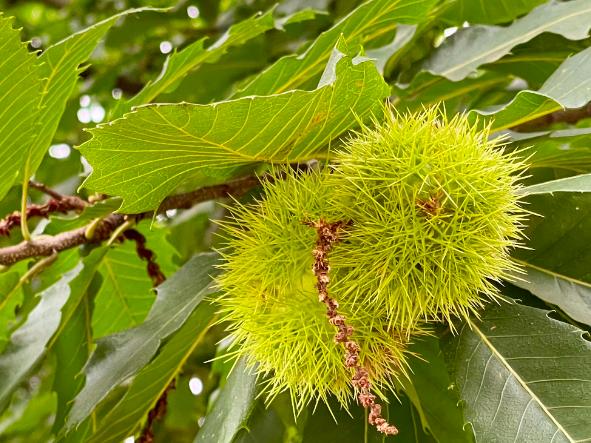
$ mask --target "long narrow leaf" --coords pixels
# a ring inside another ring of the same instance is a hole
[[[181,268],[177,273],[158,288],[158,296],[145,322],[135,328],[100,339],[85,369],[86,383],[75,399],[65,427],[70,430],[86,419],[102,399],[118,385],[148,364],[157,351],[161,342],[181,327],[196,307],[205,297],[213,292],[211,285],[212,276],[215,272],[214,266],[218,259],[216,254],[207,253],[196,256]]]

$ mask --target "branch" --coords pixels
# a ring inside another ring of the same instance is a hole
[[[559,123],[566,123],[573,124],[583,119],[591,117],[591,102],[580,108],[576,108],[557,111],[534,119],[522,124],[512,127],[511,129],[516,131],[523,132],[534,131],[546,128],[547,127],[552,124]]]
[[[51,213],[61,213],[65,214],[71,211],[82,211],[88,204],[86,201],[76,196],[62,196],[56,193],[54,194],[60,197],[55,197],[51,199],[44,205],[33,204],[27,207],[27,220],[33,217],[43,217],[47,218]],[[11,229],[19,226],[21,222],[21,213],[16,211],[0,220],[0,236],[9,236]],[[48,191],[43,191],[51,195]]]
[[[9,266],[25,259],[49,255],[84,244],[99,243],[108,239],[114,231],[130,217],[138,221],[146,218],[150,218],[154,215],[154,211],[144,212],[145,213],[128,215],[118,214],[112,214],[99,221],[93,229],[93,234],[91,238],[87,237],[86,232],[89,225],[52,236],[41,236],[30,241],[25,241],[13,246],[0,248],[0,265]],[[187,193],[171,196],[165,199],[156,212],[162,213],[170,209],[186,209],[198,203],[218,198],[222,198],[230,196],[239,197],[260,184],[261,179],[272,180],[274,176],[266,175],[260,179],[255,176],[247,176],[224,184],[206,187]],[[77,197],[70,197],[82,200]]]
[[[111,234],[118,226],[124,222],[124,216],[120,214],[112,214],[102,220],[97,226],[92,239],[88,239],[85,234],[87,226],[73,230],[61,233],[54,236],[41,236],[30,241],[24,241],[16,245],[2,248],[0,248],[0,265],[8,266],[23,260],[30,258],[42,256],[46,256],[87,243],[95,243],[103,241],[109,238]]]
[[[57,200],[60,200],[64,198],[64,195],[63,195],[44,184],[31,180],[30,179],[29,184],[30,187],[48,195],[53,198]]]

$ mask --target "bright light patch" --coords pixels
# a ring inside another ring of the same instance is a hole
[[[112,91],[112,96],[115,100],[119,100],[122,96],[123,90],[119,88],[114,88]]]
[[[43,42],[41,38],[39,37],[33,37],[30,42],[31,46],[35,49],[37,49],[41,47]]]
[[[93,169],[89,162],[82,156],[80,158],[81,163],[83,167],[83,175],[89,175],[91,172],[92,174]]]
[[[444,29],[443,33],[445,38],[447,38],[453,35],[457,32],[458,28],[456,27],[452,27]]]
[[[189,388],[192,394],[196,396],[202,393],[203,389],[203,383],[200,378],[196,377],[192,377],[189,381]]]
[[[105,115],[105,109],[99,104],[94,104],[90,106],[89,110],[92,122],[97,123],[99,123],[104,119]]]
[[[166,54],[170,53],[172,51],[173,47],[171,42],[169,41],[162,41],[160,44],[160,49],[161,53]]]
[[[135,440],[134,436],[130,436],[130,437],[125,438],[123,443],[134,443],[135,441]]]
[[[69,145],[64,143],[60,143],[62,144],[58,144],[52,145],[49,149],[49,154],[52,158],[59,159],[63,159],[67,158],[70,154],[71,153],[71,149]]]
[[[83,107],[87,107],[90,105],[91,101],[91,97],[88,95],[82,95],[79,100],[80,106]]]
[[[82,108],[77,111],[77,116],[78,120],[82,123],[89,123],[92,119],[90,110],[87,108]]]
[[[198,7],[194,5],[191,5],[187,7],[187,14],[191,19],[195,19],[199,17],[200,13],[200,12]]]

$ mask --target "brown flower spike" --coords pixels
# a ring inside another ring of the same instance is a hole
[[[319,296],[319,301],[325,304],[329,321],[332,325],[336,326],[338,330],[335,336],[335,342],[343,344],[345,351],[345,365],[353,370],[352,384],[358,391],[357,401],[365,408],[369,409],[369,415],[368,420],[370,424],[376,426],[377,430],[386,435],[398,435],[398,429],[386,421],[381,414],[381,405],[375,401],[376,397],[371,391],[371,385],[368,372],[361,364],[359,354],[360,348],[357,342],[351,338],[354,331],[352,327],[346,323],[346,319],[337,312],[338,302],[329,296],[328,291],[330,267],[328,261],[328,255],[334,244],[339,241],[341,230],[351,223],[340,221],[330,223],[322,219],[316,222],[306,222],[305,224],[316,229],[317,233],[316,245],[313,251],[314,258],[313,271],[317,281],[316,285]]]

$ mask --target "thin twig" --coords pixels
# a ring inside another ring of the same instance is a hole
[[[166,415],[168,402],[167,401],[168,392],[175,388],[176,380],[172,380],[158,400],[155,405],[148,413],[147,421],[137,442],[138,443],[154,443],[153,425],[155,421],[160,420]]]
[[[560,123],[564,123],[573,124],[583,119],[591,117],[591,102],[580,108],[575,108],[556,111],[510,128],[516,131],[534,131],[543,129],[553,124]]]
[[[314,258],[313,271],[317,280],[317,288],[319,296],[319,301],[325,304],[329,321],[332,325],[337,327],[338,331],[335,336],[335,342],[342,344],[345,349],[345,366],[353,370],[352,383],[358,392],[357,398],[359,403],[365,408],[369,410],[368,422],[375,427],[378,431],[386,435],[398,435],[398,429],[383,418],[381,412],[382,408],[380,404],[375,401],[376,397],[371,391],[371,384],[368,371],[360,361],[360,346],[352,337],[354,330],[352,326],[348,325],[345,317],[337,312],[339,306],[337,301],[328,295],[328,286],[330,281],[329,272],[328,254],[331,250],[334,244],[340,240],[340,233],[349,223],[341,221],[330,223],[321,219],[315,222],[306,222],[307,225],[316,229],[317,233],[316,245],[313,251]]]
[[[89,238],[85,235],[89,225],[61,233],[54,236],[41,236],[28,241],[24,241],[16,245],[0,248],[0,265],[10,265],[29,258],[51,255],[54,251],[58,252],[89,243],[98,243],[110,238],[111,234],[125,221],[124,215],[115,213],[106,217],[99,222],[90,222],[96,224],[93,231],[93,235]],[[186,193],[172,196],[165,199],[156,212],[161,213],[173,208],[186,209],[198,203],[218,198],[223,198],[231,195],[237,197],[243,195],[260,184],[261,179],[272,179],[272,176],[264,176],[260,179],[255,176],[247,176],[224,184],[206,187]],[[147,218],[151,218],[154,214],[153,210],[143,213],[130,215],[137,221]],[[0,222],[0,227],[4,224],[12,224],[6,220],[19,215],[11,214]],[[73,198],[83,201],[77,197],[68,196],[63,199]]]
[[[76,196],[60,196],[60,199],[54,198],[50,199],[47,203],[41,205],[35,204],[29,205],[26,210],[27,219],[34,217],[42,217],[46,218],[53,213],[60,213],[65,214],[71,211],[81,211],[88,205],[84,200]],[[0,236],[9,236],[11,229],[15,228],[24,222],[21,217],[21,212],[16,211],[0,220]]]
[[[127,229],[122,235],[125,239],[135,241],[137,254],[140,259],[147,261],[147,274],[151,279],[154,287],[158,286],[166,280],[166,278],[160,267],[156,261],[156,254],[150,249],[146,247],[146,240],[145,236],[135,229]]]
[[[57,200],[61,200],[65,196],[50,188],[46,185],[42,183],[37,182],[30,180],[29,182],[29,186]]]
[[[151,278],[153,287],[157,287],[166,280],[165,276],[156,260],[156,254],[146,246],[146,240],[145,236],[135,229],[126,229],[118,239],[134,241],[138,257],[142,260],[147,261],[147,275]],[[167,410],[168,396],[169,391],[175,388],[176,381],[173,379],[169,384],[161,395],[152,409],[148,413],[147,420],[137,443],[153,443],[154,439],[153,426],[155,422],[162,419],[165,415]]]

